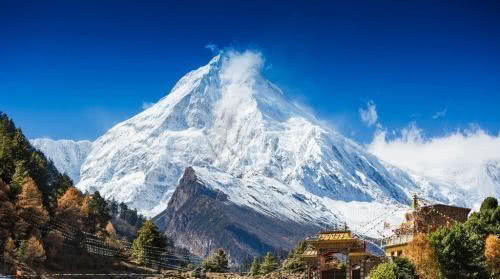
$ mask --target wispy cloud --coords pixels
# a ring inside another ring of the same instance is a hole
[[[439,111],[435,113],[432,117],[434,119],[436,119],[441,118],[445,116],[447,112],[447,107],[446,107],[441,111]]]
[[[373,101],[369,101],[366,106],[366,109],[362,108],[359,108],[359,112],[362,123],[363,122],[368,126],[372,126],[377,123],[378,119],[378,115],[376,109],[376,105]]]
[[[205,45],[205,48],[210,50],[213,53],[217,53],[218,51],[219,50],[217,45],[212,43],[207,43],[209,44]]]
[[[150,102],[145,102],[145,100],[142,104],[142,109],[145,110],[149,108],[155,104]]]

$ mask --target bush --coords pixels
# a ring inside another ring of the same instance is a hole
[[[417,274],[414,266],[408,259],[404,258],[395,258],[393,261],[380,264],[369,273],[369,278],[374,279],[417,279],[419,278]]]
[[[482,203],[480,209],[481,212],[483,212],[486,210],[493,210],[497,208],[498,206],[498,201],[496,198],[492,197],[487,197]]]

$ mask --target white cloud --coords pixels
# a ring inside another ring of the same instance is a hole
[[[432,117],[434,119],[436,119],[441,118],[445,116],[447,112],[447,107],[445,108],[441,111],[436,112]]]
[[[149,108],[155,104],[150,102],[145,102],[145,100],[142,104],[142,109],[145,110]]]
[[[213,54],[214,53],[218,52],[218,46],[216,44],[210,43],[206,45],[205,44],[205,48],[210,50]]]
[[[407,127],[398,132],[396,136],[391,136],[387,130],[379,128],[375,133],[373,140],[367,147],[369,151],[390,164],[422,174],[450,182],[466,190],[470,190],[479,196],[489,194],[500,193],[500,189],[488,176],[485,164],[500,164],[500,135],[491,135],[476,125],[468,129],[460,130],[440,137],[426,138],[422,129],[418,128],[414,121]]]
[[[359,112],[362,122],[364,122],[367,126],[371,126],[377,123],[378,117],[377,110],[376,112],[376,107],[375,102],[371,101],[367,103],[367,105],[366,109],[361,108],[360,107]]]

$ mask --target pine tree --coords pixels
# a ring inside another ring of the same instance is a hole
[[[168,242],[167,238],[163,236],[159,233],[158,229],[154,223],[150,220],[147,220],[141,228],[137,233],[137,238],[133,241],[132,250],[132,254],[136,261],[140,264],[151,265],[151,260],[156,256],[160,256],[155,254],[153,250],[155,248],[165,248]]]
[[[221,273],[228,272],[229,270],[227,257],[223,249],[218,249],[218,250],[208,257],[203,261],[202,265],[205,270],[209,272],[217,272]]]
[[[110,208],[112,216],[113,217],[117,217],[119,212],[119,205],[117,201],[113,199],[110,203]],[[142,227],[142,224],[141,225]]]
[[[12,195],[15,197],[21,191],[21,187],[23,184],[25,179],[28,175],[28,173],[25,167],[25,161],[21,160],[15,162],[15,171],[13,177],[12,175],[11,185]]]
[[[109,208],[106,200],[102,197],[98,191],[96,191],[92,196],[88,203],[89,213],[89,218],[95,218],[94,223],[102,228],[104,228],[107,223],[111,218],[110,214],[109,213]]]
[[[272,253],[270,252],[268,252],[264,258],[264,259],[260,267],[260,273],[264,275],[269,273],[277,269],[278,268],[278,264],[276,259]]]
[[[307,243],[304,241],[299,241],[294,249],[291,250],[288,256],[288,257],[284,263],[283,268],[291,272],[305,271],[306,266],[301,256],[305,251],[307,247]]]
[[[260,274],[260,269],[261,265],[260,261],[258,257],[254,257],[253,260],[250,270],[250,275],[251,275],[255,276]]]
[[[220,272],[228,272],[229,270],[228,263],[228,259],[223,249],[219,249],[216,254],[215,257],[215,262],[219,273]]]

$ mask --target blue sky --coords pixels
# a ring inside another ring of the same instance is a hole
[[[437,137],[475,125],[492,134],[498,134],[500,126],[500,1],[419,1],[251,1],[119,1],[2,1],[0,12],[0,110],[8,113],[30,138],[43,137],[93,140],[115,124],[141,111],[143,103],[155,102],[165,95],[179,78],[187,72],[207,63],[213,54],[205,46],[209,44],[241,50],[250,49],[262,52],[266,62],[264,75],[277,84],[290,96],[306,104],[343,133],[362,143],[370,142],[378,123],[389,131],[402,129],[413,122],[429,137]],[[366,122],[361,121],[360,109],[366,110]],[[367,125],[373,117],[378,116],[372,125]]]

